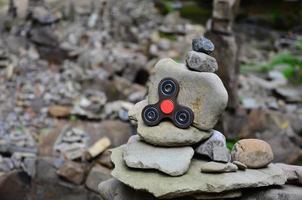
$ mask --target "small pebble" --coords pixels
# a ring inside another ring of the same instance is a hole
[[[213,43],[208,39],[204,37],[199,37],[201,38],[196,38],[192,40],[192,47],[194,51],[200,52],[208,54],[211,54],[214,50],[215,48]]]
[[[239,161],[234,161],[231,163],[235,164],[238,168],[238,169],[242,170],[246,170],[247,168],[247,166]]]

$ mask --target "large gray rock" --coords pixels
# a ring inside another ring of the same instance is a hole
[[[244,193],[244,194],[241,199],[244,200],[301,200],[302,198],[302,191],[301,187],[292,185],[285,185],[281,187],[269,188],[268,188],[260,190],[248,192]]]
[[[110,179],[104,182],[103,182],[98,185],[98,189],[101,197],[101,200],[156,200],[156,198],[150,194],[145,192],[137,191],[131,188],[126,185],[115,179]]]
[[[186,57],[186,62],[187,66],[189,69],[201,72],[212,72],[212,73],[218,70],[218,66],[217,62],[215,58],[208,55],[207,54],[193,51],[189,51]]]
[[[102,200],[156,200],[159,198],[156,198],[151,194],[147,192],[135,190],[132,188],[115,179],[111,179],[106,181],[99,184],[98,186],[101,199]],[[174,198],[170,200],[193,200],[197,198],[189,197],[181,197],[183,198],[176,199]],[[208,194],[212,196],[214,195],[212,194]]]
[[[269,144],[264,141],[256,139],[245,139],[238,141],[234,146],[231,153],[232,155],[232,159],[236,161],[239,161],[246,165],[249,168],[262,168],[267,166],[273,159],[273,153],[271,148]]]
[[[123,155],[123,159],[124,159],[127,166],[131,168],[146,169],[155,169],[172,176],[179,176],[185,174],[189,168],[191,160],[194,154],[194,150],[190,147],[175,147],[173,148],[157,147],[147,144],[141,141],[136,142],[128,143],[124,149]]]
[[[151,127],[145,125],[142,119],[141,114],[142,109],[147,105],[147,101],[145,100],[138,103],[129,111],[129,115],[132,120],[137,121],[138,126],[137,131],[138,135],[140,135],[143,140],[149,143],[154,145],[165,146],[182,146],[194,144],[207,139],[212,135],[212,131],[202,131],[192,126],[187,129],[182,129],[178,128],[168,121],[161,122],[159,125]]]
[[[148,100],[149,104],[154,104],[158,102],[158,85],[160,81],[164,78],[169,77],[173,78],[177,80],[180,86],[180,90],[177,99],[180,104],[191,108],[194,113],[194,119],[193,126],[203,130],[208,130],[213,128],[217,122],[220,116],[224,110],[227,104],[228,98],[228,94],[221,80],[216,74],[212,73],[203,72],[203,73],[191,71],[187,69],[185,65],[179,64],[171,59],[161,59],[156,65],[152,71],[150,78],[149,89],[149,93]]]
[[[214,130],[212,136],[207,140],[199,145],[195,150],[196,153],[200,155],[207,156],[213,160],[216,161],[224,162],[228,162],[231,160],[231,156],[226,144],[226,139],[224,135],[218,131]]]
[[[235,164],[231,163],[223,163],[213,162],[214,161],[206,163],[201,166],[201,172],[206,173],[220,173],[235,172],[239,169],[238,168]]]
[[[183,196],[205,192],[216,193],[243,188],[268,186],[271,185],[283,185],[286,181],[286,177],[281,169],[272,164],[271,164],[266,168],[257,170],[249,169],[245,171],[238,171],[234,173],[216,174],[200,173],[201,166],[206,162],[193,159],[188,171],[185,175],[177,177],[172,177],[156,172],[145,172],[147,171],[129,169],[124,162],[122,157],[122,153],[125,147],[123,146],[113,150],[112,155],[112,159],[115,165],[115,169],[113,170],[112,175],[119,180],[129,186],[137,190],[143,190],[151,193],[158,198],[170,198]]]

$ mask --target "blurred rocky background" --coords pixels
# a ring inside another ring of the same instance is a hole
[[[229,107],[216,128],[222,131],[228,139],[228,147],[232,148],[233,144],[241,138],[257,138],[265,140],[272,146],[275,156],[274,162],[282,162],[302,165],[302,2],[298,0],[269,0],[264,2],[259,0],[238,1],[231,16],[224,16],[225,11],[210,0],[195,1],[159,0],[147,1],[133,0],[0,0],[0,197],[4,200],[16,199],[21,200],[33,199],[58,200],[97,199],[97,183],[110,178],[110,172],[113,167],[108,149],[124,144],[136,130],[128,119],[128,111],[135,103],[144,99],[151,69],[160,58],[169,57],[184,63],[186,53],[191,47],[192,38],[205,34],[211,38],[217,48],[214,53],[219,65],[222,70],[218,72],[230,94]]]

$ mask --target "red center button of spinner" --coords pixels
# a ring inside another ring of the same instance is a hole
[[[174,105],[173,101],[169,100],[163,100],[160,105],[160,107],[161,111],[165,114],[170,114],[172,113],[174,109]]]

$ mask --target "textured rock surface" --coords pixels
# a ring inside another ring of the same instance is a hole
[[[218,66],[217,62],[215,58],[203,53],[198,52],[194,51],[189,51],[186,57],[186,62],[187,66],[189,69],[201,72],[212,72],[212,73],[218,70]]]
[[[302,166],[292,165],[285,164],[281,163],[276,163],[278,164],[274,164],[283,170],[287,177],[287,180],[288,182],[302,185]]]
[[[202,143],[196,148],[195,147],[195,152],[200,155],[207,156],[213,160],[215,161],[228,162],[231,160],[231,156],[229,151],[227,148],[226,143],[226,139],[224,135],[218,131],[214,130],[212,135],[209,139]]]
[[[111,170],[106,168],[99,165],[95,165],[90,171],[87,177],[85,185],[86,185],[86,187],[93,191],[98,192],[98,184],[111,178],[111,174],[110,176]]]
[[[242,170],[246,170],[247,168],[247,166],[239,161],[234,161],[231,163],[235,164],[238,168],[238,169]]]
[[[292,185],[285,185],[281,187],[271,188],[255,191],[245,193],[241,199],[244,200],[301,200],[302,198],[302,191],[301,187]]]
[[[231,172],[235,172],[239,169],[238,168],[235,164],[229,163],[223,163],[213,162],[209,162],[204,164],[201,166],[201,172],[206,173],[220,173]]]
[[[235,160],[239,161],[243,163],[249,168],[261,168],[267,166],[273,159],[273,153],[271,148],[269,144],[264,141],[256,139],[245,139],[238,141],[234,146],[231,153],[232,155],[232,159]]]
[[[156,198],[150,194],[146,192],[137,191],[115,179],[110,179],[104,182],[103,182],[98,185],[98,189],[101,197],[101,200],[156,200]]]
[[[132,168],[145,169],[156,169],[164,173],[168,174],[172,176],[179,176],[185,174],[189,168],[192,157],[193,157],[194,151],[191,147],[183,147],[171,148],[157,147],[150,145],[140,141],[136,141],[126,145],[125,149],[124,147],[123,158],[127,166]]]
[[[216,193],[206,193],[193,195],[193,198],[199,200],[204,199],[202,200],[219,199],[228,199],[237,198],[242,196],[242,192],[240,191],[228,191],[230,192]]]
[[[196,72],[188,70],[184,65],[177,63],[171,59],[161,59],[156,65],[153,69],[150,77],[149,90],[148,103],[153,104],[158,101],[158,85],[160,81],[164,78],[169,77],[173,78],[177,80],[181,88],[179,92],[177,100],[180,104],[191,108],[194,113],[194,121],[193,126],[194,126],[203,130],[207,130],[212,129],[217,122],[221,114],[224,110],[227,104],[228,99],[228,95],[226,90],[221,80],[216,74],[204,72],[205,73]]]
[[[257,170],[249,169],[245,171],[238,171],[234,173],[216,174],[200,173],[201,165],[206,162],[196,160],[192,160],[189,170],[185,175],[178,177],[170,177],[161,173],[129,169],[124,162],[122,158],[122,152],[125,147],[123,146],[113,150],[112,155],[112,159],[115,164],[115,168],[112,173],[113,176],[124,183],[138,190],[144,190],[153,194],[157,197],[174,197],[188,195],[198,192],[220,192],[239,189],[240,188],[257,187],[273,185],[281,185],[285,183],[286,177],[281,169],[272,164],[266,168]]]
[[[214,44],[208,39],[204,37],[199,37],[201,38],[196,38],[192,40],[192,47],[194,51],[209,54],[213,52],[215,48]]]
[[[212,132],[210,131],[202,131],[192,126],[187,129],[182,129],[178,128],[168,121],[162,122],[158,125],[153,127],[146,126],[143,121],[141,117],[141,112],[143,108],[147,105],[147,101],[143,101],[138,103],[130,110],[131,118],[132,119],[138,122],[138,126],[137,131],[143,140],[149,143],[154,145],[165,146],[181,146],[194,144],[207,139],[211,136]]]
[[[76,184],[80,184],[84,181],[85,175],[85,171],[84,166],[76,162],[71,161],[67,161],[57,170],[57,174],[62,177],[64,178],[64,179]]]

